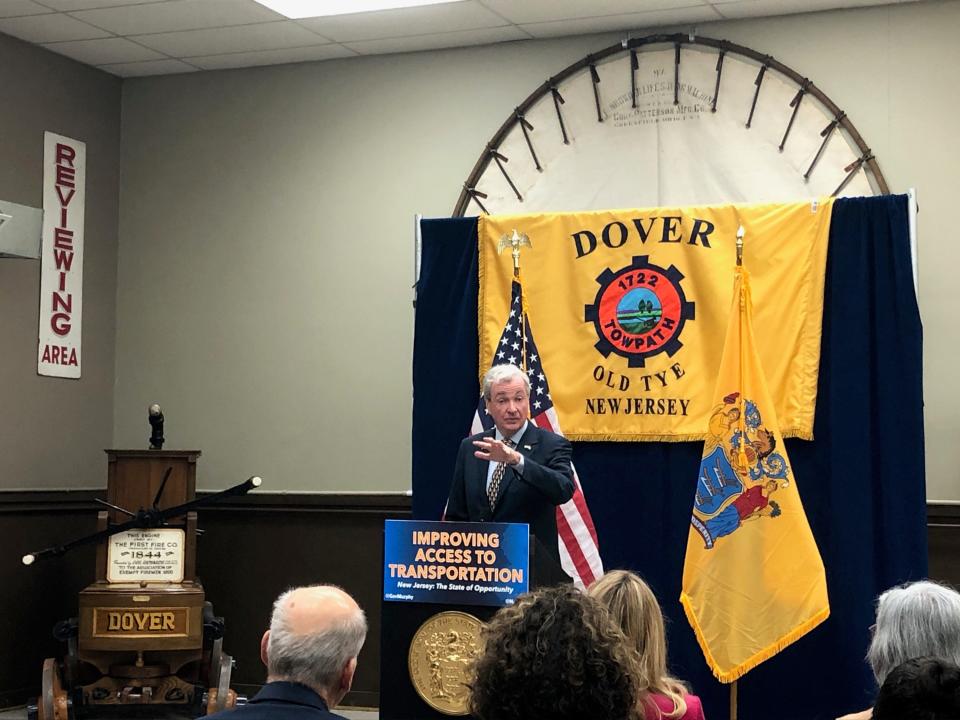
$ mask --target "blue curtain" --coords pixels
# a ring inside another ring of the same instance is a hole
[[[804,505],[826,567],[832,617],[821,627],[739,680],[739,714],[745,720],[830,718],[870,706],[876,688],[864,659],[876,595],[891,585],[926,576],[927,558],[922,403],[922,330],[912,280],[905,196],[839,199],[834,204],[828,257],[822,347],[814,441],[786,441]],[[651,584],[667,616],[671,669],[702,697],[709,720],[728,717],[728,688],[712,678],[678,601],[691,508],[702,443],[574,443],[574,458],[597,529],[605,568],[633,568]],[[413,513],[417,519],[438,519],[442,512],[458,444],[468,434],[478,390],[476,218],[423,221],[422,274],[418,285],[413,366]]]

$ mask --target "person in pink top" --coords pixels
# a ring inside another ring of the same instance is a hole
[[[700,698],[689,693],[683,683],[668,674],[665,628],[661,609],[650,587],[634,573],[622,570],[615,570],[605,574],[589,588],[588,593],[608,608],[614,620],[618,622],[636,657],[638,696],[638,716],[644,720],[705,720]]]

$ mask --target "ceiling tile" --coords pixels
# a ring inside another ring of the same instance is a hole
[[[513,23],[521,24],[545,22],[578,18],[588,18],[618,15],[626,15],[658,10],[671,10],[679,5],[686,6],[707,5],[706,0],[684,0],[680,3],[675,0],[594,0],[588,3],[581,0],[524,0],[520,3],[516,0],[479,0],[482,4]]]
[[[50,9],[29,0],[2,0],[0,3],[0,18],[4,18],[31,15],[50,13]]]
[[[715,1],[716,9],[724,18],[735,19],[815,12],[834,9],[893,4],[898,0],[726,0],[722,2]]]
[[[171,0],[167,2],[160,2],[75,12],[72,16],[121,35],[146,34],[267,22],[284,19],[282,16],[251,0]]]
[[[202,56],[236,52],[245,52],[326,44],[326,40],[290,21],[282,21],[225,28],[216,28],[150,35],[139,35],[134,38],[149,47],[175,57]]]
[[[0,19],[0,31],[27,41],[37,43],[54,42],[109,37],[110,33],[97,28],[63,14],[48,14],[14,18]]]
[[[581,34],[605,32],[622,32],[652,28],[683,23],[716,21],[720,19],[716,11],[709,7],[689,7],[675,9],[595,18],[524,24],[519,27],[537,38],[542,38]]]
[[[349,48],[363,54],[378,54],[412,52],[425,50],[493,43],[516,40],[529,39],[529,36],[514,26],[504,27],[405,37],[344,43]]]
[[[187,58],[190,63],[205,70],[215,70],[287,63],[318,61],[355,56],[355,53],[344,47],[336,44],[329,44],[310,47],[294,48],[245,53],[234,53],[219,55],[195,57]]]
[[[44,45],[47,49],[91,65],[126,63],[150,60],[164,59],[163,55],[126,39],[125,38],[108,38],[67,42],[48,44]]]
[[[379,12],[370,12],[299,20],[298,23],[336,42],[367,40],[447,32],[504,26],[508,23],[495,13],[474,2],[461,2],[431,6],[406,8]]]
[[[88,9],[93,8],[106,8],[126,5],[141,4],[149,2],[154,2],[157,0],[40,0],[47,6],[61,12],[68,12]]]
[[[198,71],[195,67],[175,59],[129,63],[99,65],[98,68],[122,77],[129,77],[161,75]]]

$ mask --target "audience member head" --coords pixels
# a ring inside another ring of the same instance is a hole
[[[485,649],[476,664],[471,696],[471,712],[481,720],[583,720],[587,718],[622,720],[633,717],[636,699],[633,663],[622,634],[601,604],[569,584],[522,595],[514,605],[502,609],[493,617],[484,630]]]
[[[873,711],[873,720],[957,720],[960,716],[960,668],[953,664],[934,657],[910,659],[890,671],[880,689]]]
[[[334,707],[350,689],[357,662],[357,657],[364,642],[367,630],[366,617],[355,601],[345,591],[333,586],[318,585],[292,589],[280,595],[274,603],[270,627],[261,640],[261,657],[268,670],[268,682],[285,681],[300,683],[313,689],[326,700],[329,707]]]
[[[868,650],[867,657],[879,685],[883,684],[888,674],[896,667],[907,660],[928,656],[942,659],[960,666],[960,594],[948,587],[929,581],[920,581],[892,588],[884,592],[878,599],[875,630]]]
[[[669,675],[667,669],[667,650],[663,615],[657,600],[649,586],[636,574],[622,570],[614,570],[605,574],[589,588],[589,593],[608,608],[614,620],[618,622],[631,648],[635,652],[639,674],[637,680],[639,699],[642,703],[647,694],[652,692],[667,696],[674,704],[674,709],[668,716],[681,716],[687,711],[684,696],[685,689],[681,683]]]

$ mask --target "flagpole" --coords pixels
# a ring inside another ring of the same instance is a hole
[[[738,681],[734,680],[730,685],[729,708],[729,720],[738,720]],[[743,240],[745,232],[741,223],[738,228],[736,239],[736,257],[737,273],[742,272],[743,260]],[[739,447],[740,453],[745,456],[745,450],[744,445],[746,436],[745,431],[745,398],[741,395],[740,399],[741,409],[739,420],[741,433]],[[742,389],[743,377],[743,351],[739,352],[740,360],[740,382]],[[741,289],[740,307],[741,319],[741,331],[742,329],[742,315],[744,311],[742,293]],[[741,332],[741,344],[743,339]]]
[[[498,252],[501,253],[506,249],[510,248],[513,262],[513,279],[520,287],[520,303],[518,323],[521,333],[520,345],[521,344],[520,368],[526,372],[527,368],[526,337],[526,324],[525,305],[523,295],[523,288],[520,276],[520,246],[533,247],[527,236],[513,229],[512,233],[503,235],[498,244]]]
[[[738,353],[739,357],[739,380],[741,388],[743,384],[743,316],[745,310],[743,301],[742,278],[743,254],[743,240],[745,232],[741,223],[736,234],[736,262],[738,281],[736,286],[740,294],[739,301],[740,325],[739,341],[741,346]],[[739,436],[738,445],[738,461],[741,467],[745,468],[747,464],[747,457],[745,448],[746,436],[746,426],[745,422],[746,408],[746,399],[741,392],[738,401],[740,411],[738,421]]]
[[[523,287],[520,275],[520,244],[517,232],[515,229],[513,233],[516,238],[513,243],[513,249],[512,253],[514,265],[513,271],[514,279],[520,286],[520,295],[519,324],[521,332],[521,347],[520,368],[525,372],[527,371],[526,326],[526,321],[525,304],[523,294]]]

